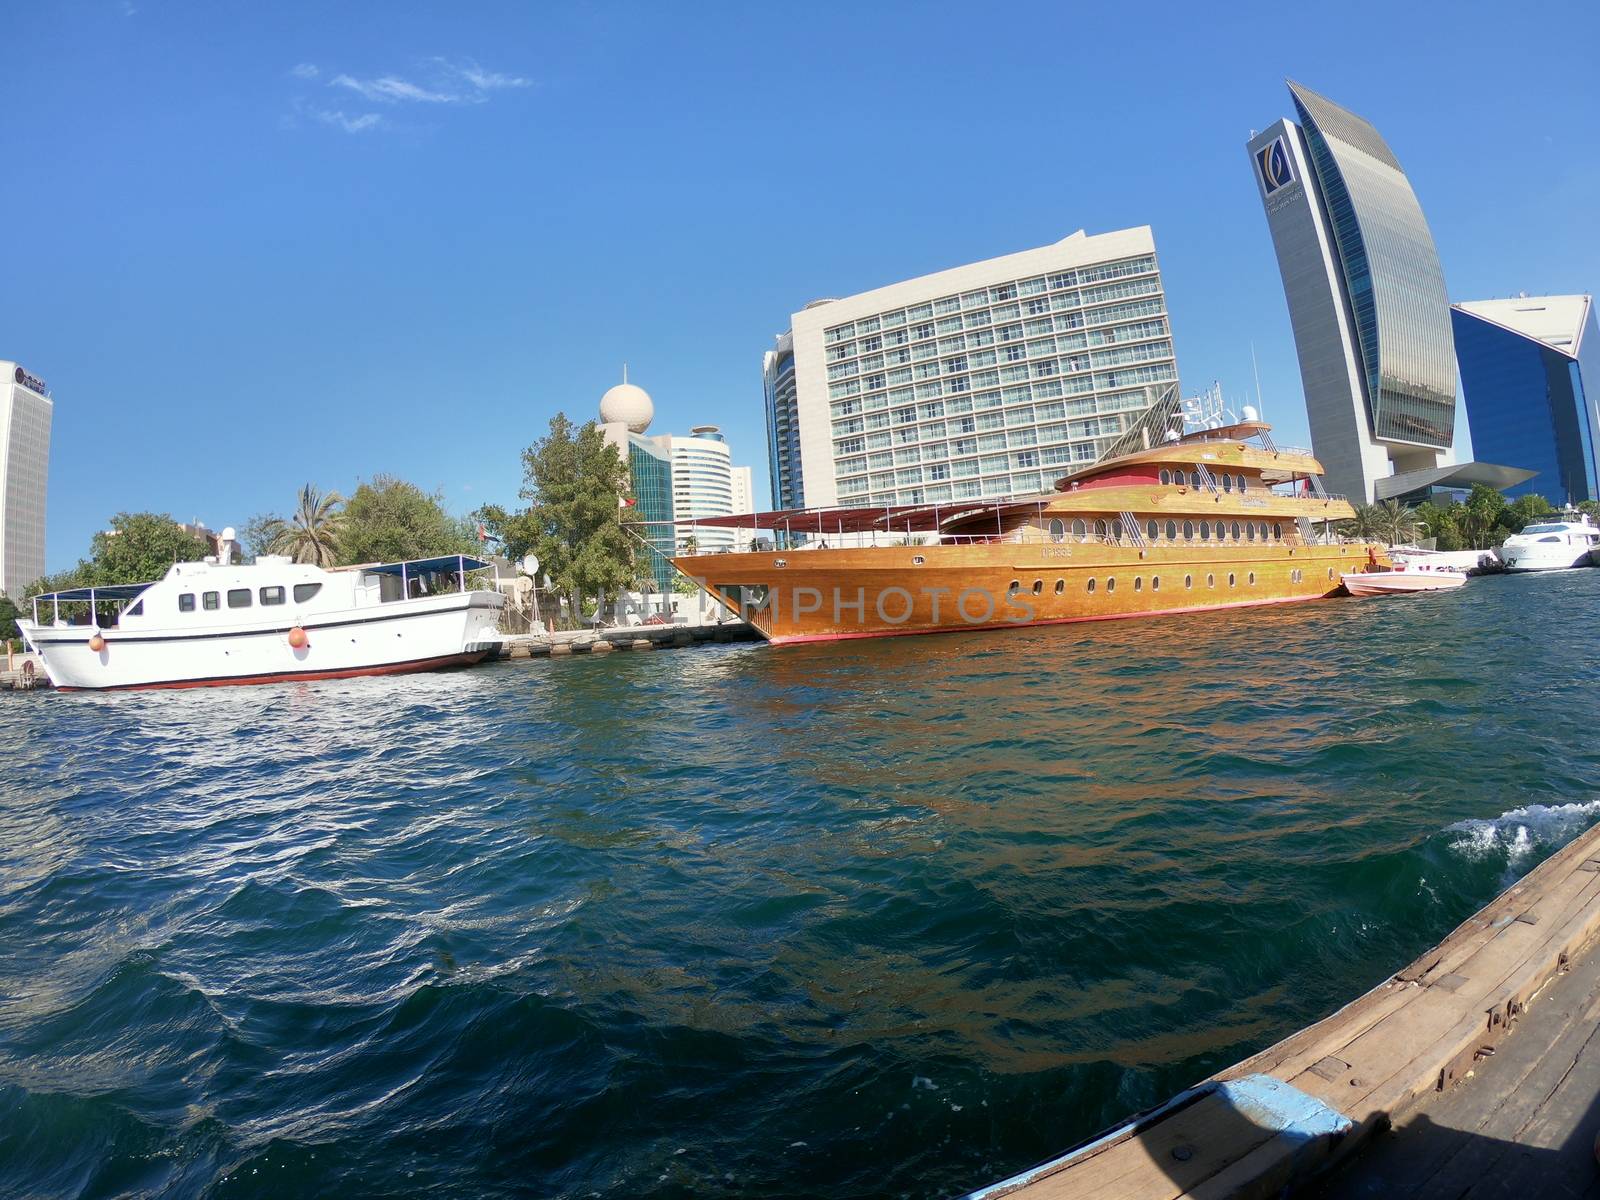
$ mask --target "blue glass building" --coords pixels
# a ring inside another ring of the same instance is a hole
[[[1600,435],[1600,336],[1592,296],[1527,297],[1456,304],[1451,312],[1468,420],[1475,451],[1535,471],[1532,478],[1507,490],[1510,496],[1535,493],[1558,505],[1600,499],[1600,463],[1595,454]]]

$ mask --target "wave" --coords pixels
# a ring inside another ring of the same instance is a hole
[[[1508,866],[1520,866],[1537,850],[1551,848],[1565,843],[1600,817],[1600,799],[1556,805],[1533,804],[1512,809],[1493,819],[1467,819],[1448,826],[1443,832],[1453,837],[1449,848],[1471,861],[1504,858]]]

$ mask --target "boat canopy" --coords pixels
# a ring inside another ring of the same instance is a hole
[[[153,585],[151,582],[132,584],[118,584],[68,589],[50,593],[42,593],[31,598],[32,601],[54,601],[58,602],[79,601],[119,601],[132,600]]]
[[[490,568],[494,564],[473,556],[455,555],[393,563],[366,565],[356,568],[371,574],[388,575],[418,575],[439,572],[464,572]]]

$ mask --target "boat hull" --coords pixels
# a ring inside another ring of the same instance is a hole
[[[1317,546],[1273,544],[1204,548],[1156,544],[1142,549],[1091,544],[1048,546],[1012,544],[847,549],[682,557],[673,561],[722,604],[775,644],[1001,629],[1147,616],[1159,616],[1315,600],[1342,593],[1340,576],[1362,564],[1388,564],[1380,548],[1361,545]]]
[[[1391,572],[1372,572],[1347,574],[1342,577],[1345,588],[1354,596],[1414,594],[1454,589],[1466,583],[1466,576],[1440,572],[1428,574],[1397,571]]]
[[[476,663],[496,648],[495,625],[502,600],[494,593],[468,592],[404,601],[397,605],[326,613],[303,622],[307,644],[296,648],[289,643],[290,624],[188,634],[166,631],[102,630],[103,647],[97,651],[89,646],[94,630],[86,626],[23,626],[23,632],[38,651],[53,685],[60,690],[99,690],[208,687],[419,672]]]

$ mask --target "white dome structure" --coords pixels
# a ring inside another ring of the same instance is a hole
[[[600,420],[603,424],[620,423],[626,425],[631,432],[641,434],[647,430],[654,416],[653,400],[645,390],[627,382],[627,372],[624,366],[622,383],[607,390],[601,398],[599,409]]]

